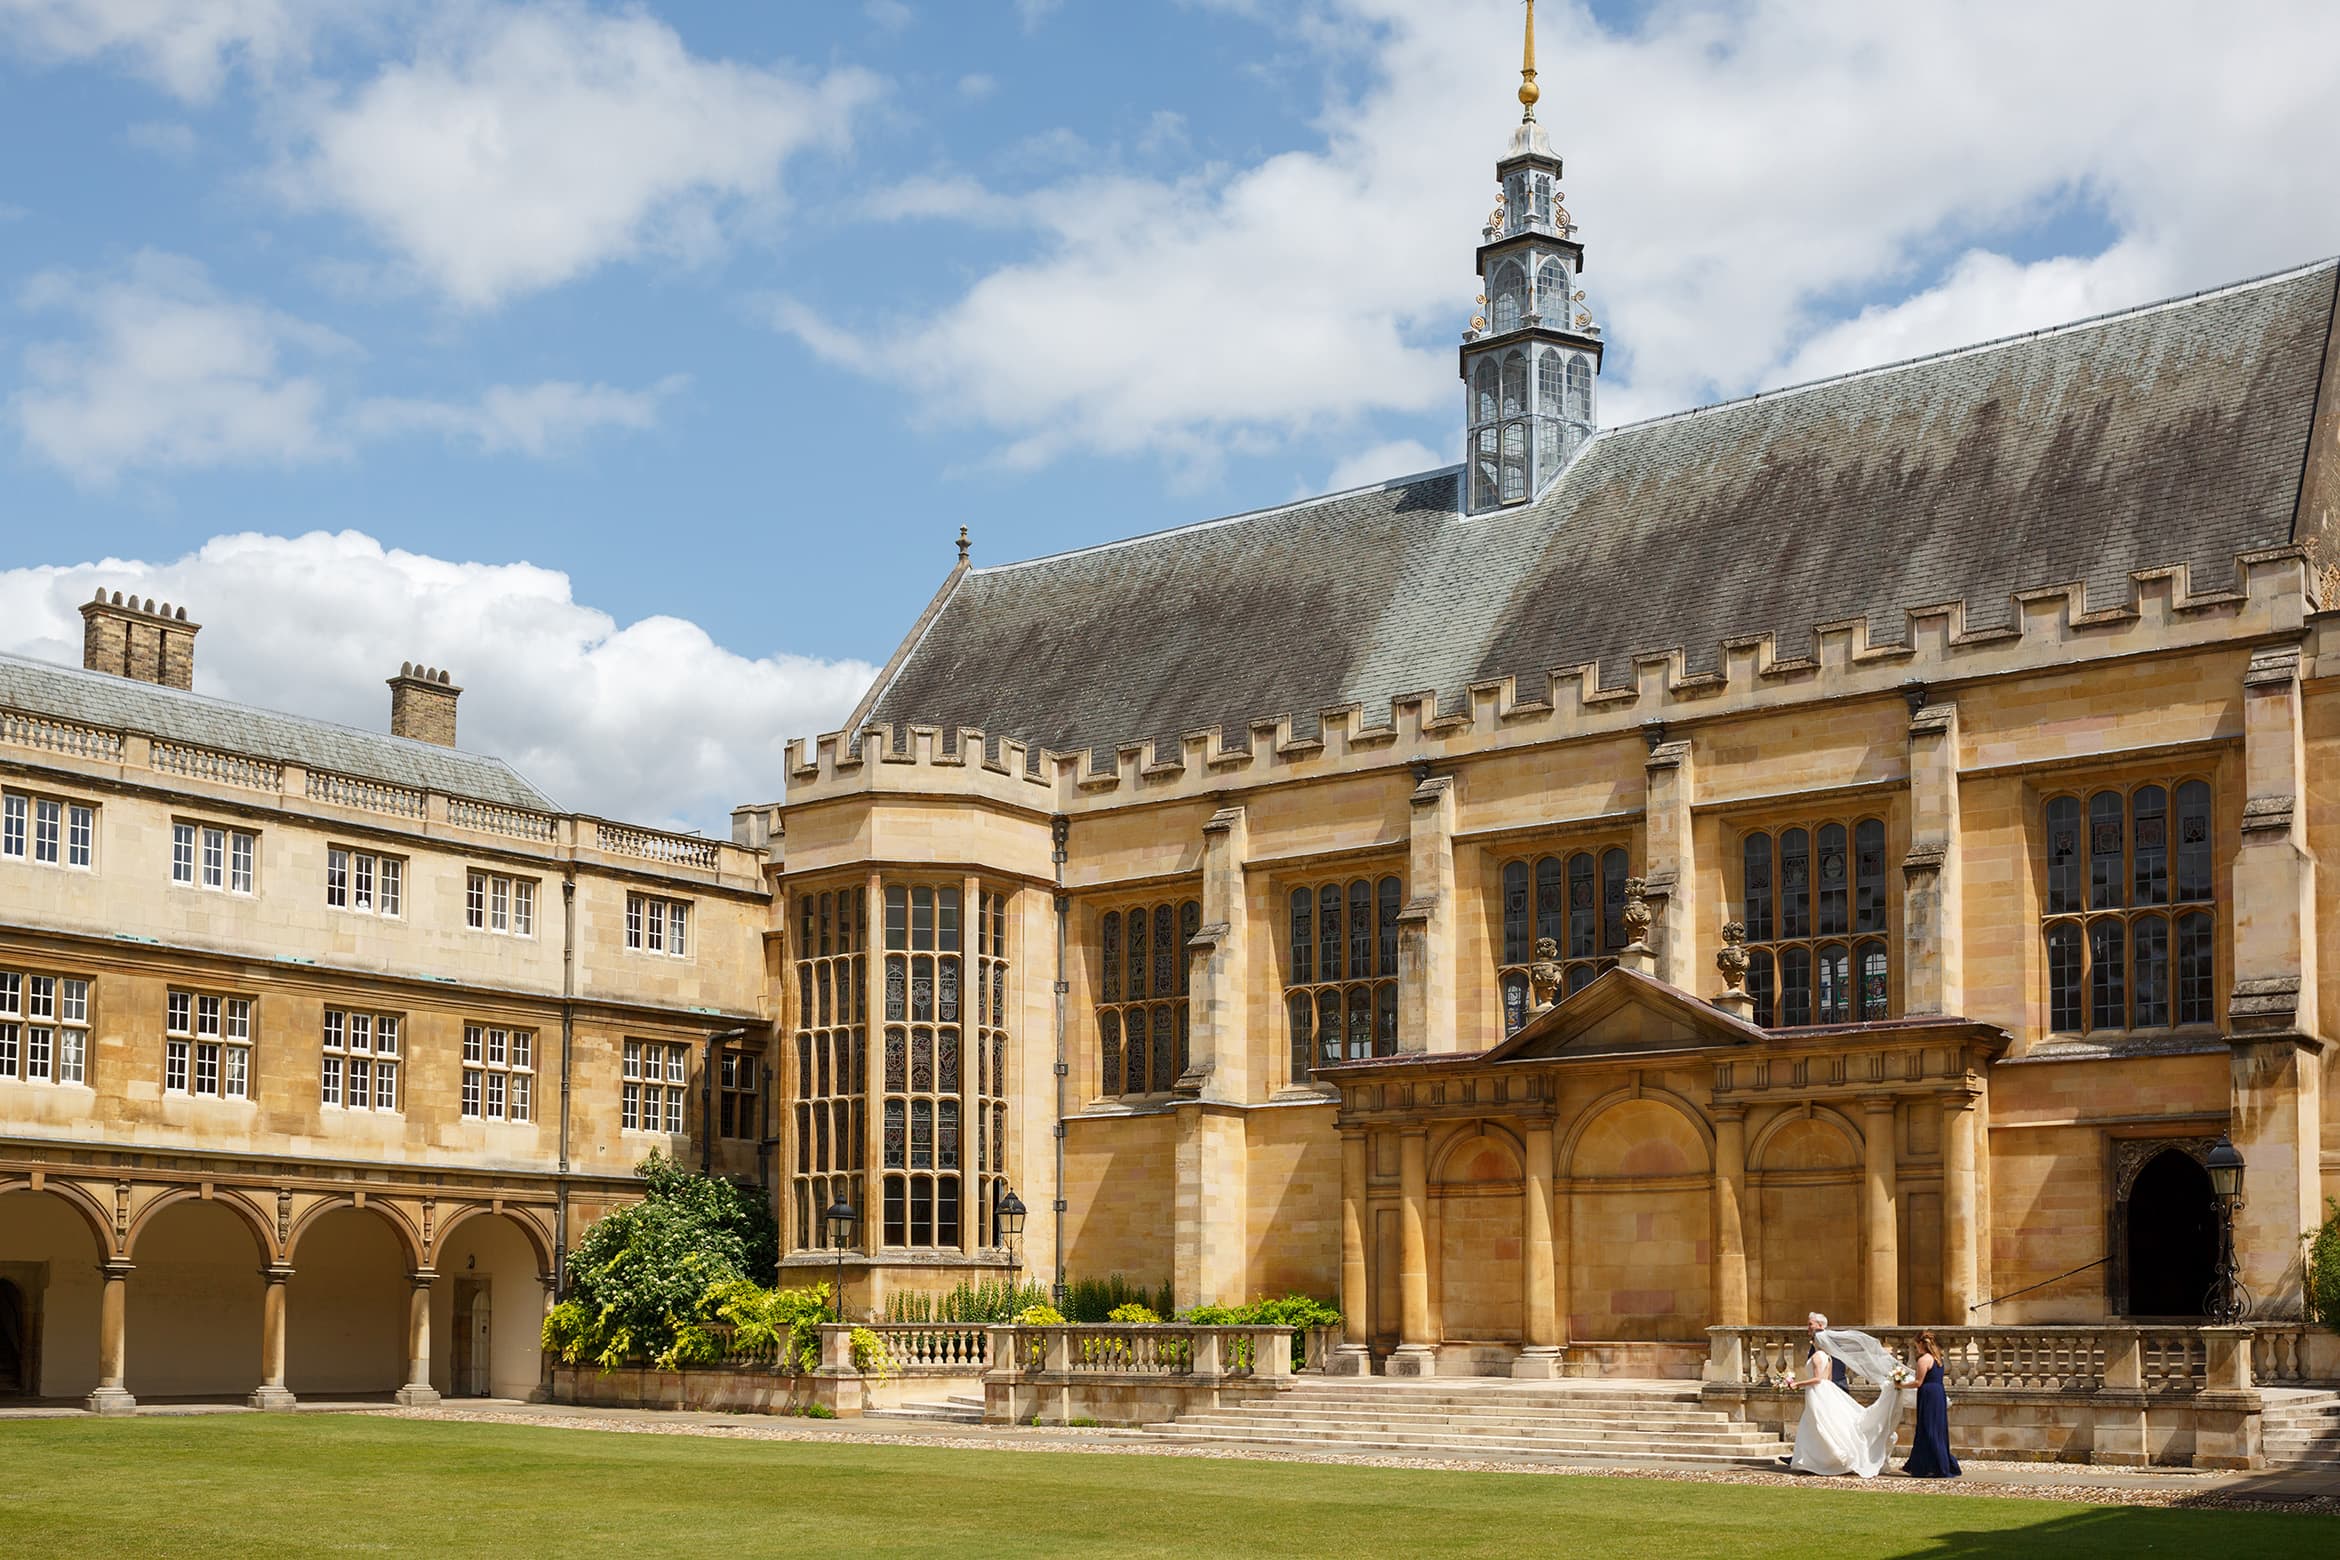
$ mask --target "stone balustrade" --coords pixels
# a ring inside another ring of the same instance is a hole
[[[878,1336],[904,1375],[972,1376],[981,1374],[988,1366],[990,1329],[982,1324],[916,1323],[872,1323],[865,1328]]]
[[[272,795],[388,817],[436,830],[439,826],[563,849],[583,848],[666,867],[760,883],[764,852],[722,841],[574,815],[557,814],[471,797],[459,796],[242,753],[73,722],[27,711],[0,708],[0,749],[16,748],[109,766],[116,773],[141,770],[173,779]]]
[[[1169,1323],[1145,1325],[994,1326],[989,1343],[990,1368],[983,1377],[987,1423],[1088,1420],[1106,1425],[1140,1425],[1269,1395],[1291,1386],[1294,1328],[1267,1326],[1207,1326]]]

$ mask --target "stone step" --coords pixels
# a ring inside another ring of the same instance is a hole
[[[1520,1441],[1422,1438],[1398,1441],[1368,1435],[1280,1435],[1273,1432],[1204,1427],[1186,1431],[1172,1425],[1148,1428],[1209,1444],[1393,1453],[1411,1456],[1537,1456],[1613,1463],[1673,1466],[1774,1467],[1790,1450],[1788,1443],[1778,1443],[1776,1451],[1711,1450],[1653,1451],[1605,1441],[1588,1441],[1572,1446]]]
[[[1698,1391],[1649,1388],[1572,1391],[1543,1388],[1521,1389],[1489,1388],[1476,1389],[1385,1387],[1338,1388],[1311,1384],[1292,1387],[1279,1394],[1283,1400],[1336,1402],[1347,1404],[1400,1400],[1413,1403],[1475,1409],[1498,1408],[1619,1408],[1648,1405],[1696,1407],[1701,1401]]]
[[[1473,1448],[1502,1451],[1531,1450],[1553,1455],[1600,1456],[1622,1447],[1647,1457],[1712,1456],[1758,1460],[1775,1459],[1791,1450],[1789,1444],[1763,1438],[1683,1437],[1626,1437],[1517,1431],[1504,1434],[1468,1435],[1385,1430],[1367,1426],[1338,1429],[1258,1424],[1195,1423],[1183,1420],[1171,1425],[1146,1429],[1171,1438],[1191,1435],[1261,1437],[1305,1443],[1360,1444],[1399,1447]]]
[[[979,1401],[954,1398],[941,1402],[906,1402],[890,1407],[865,1410],[863,1417],[871,1419],[980,1424],[983,1420],[983,1410]]]

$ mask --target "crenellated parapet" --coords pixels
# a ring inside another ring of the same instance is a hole
[[[1771,633],[1723,639],[1711,669],[1693,671],[1687,646],[1637,653],[1626,681],[1605,685],[1594,663],[1556,668],[1530,683],[1514,675],[1473,684],[1452,708],[1429,690],[1392,697],[1386,720],[1369,721],[1362,703],[1332,706],[1318,713],[1313,732],[1292,712],[1254,718],[1239,745],[1218,728],[1187,733],[1172,754],[1153,741],[1134,740],[1107,750],[1059,752],[960,727],[949,745],[940,726],[917,725],[900,735],[888,724],[788,743],[789,805],[862,792],[969,795],[1036,812],[1070,812],[1142,801],[1201,798],[1234,789],[1625,734],[1667,724],[1895,693],[1914,683],[1937,684],[2070,668],[2086,662],[2301,636],[2314,609],[2307,550],[2289,545],[2240,554],[2227,588],[2198,592],[2184,564],[2136,571],[2127,602],[2091,609],[2083,582],[2018,592],[2012,622],[1973,629],[1964,600],[1911,608],[1899,641],[1877,642],[1865,617],[1819,623],[1805,655],[1782,655]]]

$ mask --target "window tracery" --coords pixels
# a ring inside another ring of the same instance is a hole
[[[1884,820],[1870,816],[1850,825],[1834,822],[1746,833],[1741,840],[1741,920],[1747,928],[1748,990],[1755,1000],[1754,1021],[1769,1028],[1883,1019],[1891,1014],[1890,893]]]
[[[1287,896],[1285,1001],[1289,1028],[1291,1081],[1306,1082],[1317,1065],[1396,1054],[1397,1038],[1398,915],[1403,903],[1402,883],[1396,875],[1348,879],[1294,887]]]
[[[2049,1028],[2056,1033],[2079,1034],[2214,1024],[2216,908],[2212,850],[2212,790],[2203,779],[2183,779],[2051,796],[2044,804],[2043,932],[2048,980]]]
[[[1189,968],[1185,947],[1201,926],[1199,901],[1188,899],[1130,906],[1105,912],[1099,923],[1098,1026],[1101,1094],[1108,1097],[1168,1094],[1187,1066],[1190,1035]]]
[[[1500,869],[1501,915],[1498,979],[1506,1035],[1520,1028],[1532,1010],[1531,970],[1537,942],[1549,938],[1555,945],[1563,970],[1563,993],[1574,993],[1616,963],[1615,955],[1630,940],[1624,924],[1625,887],[1630,874],[1629,854],[1622,845],[1508,860]]]

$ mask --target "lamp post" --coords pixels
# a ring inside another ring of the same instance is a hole
[[[1023,1232],[1027,1213],[1025,1206],[1015,1192],[1002,1184],[1002,1190],[995,1208],[997,1227],[1007,1243],[1011,1266],[1011,1297],[1019,1286],[1020,1262],[1016,1242]]]
[[[2240,1320],[2248,1308],[2248,1299],[2240,1283],[2234,1236],[2234,1216],[2241,1205],[2245,1166],[2244,1158],[2224,1134],[2205,1158],[2205,1165],[2219,1209],[2220,1227],[2219,1257],[2204,1308],[2210,1321],[2227,1324]]]
[[[845,1320],[843,1305],[843,1255],[846,1248],[853,1240],[859,1220],[857,1211],[840,1192],[823,1216],[829,1243],[836,1252],[837,1271],[835,1301],[837,1321],[842,1324]]]

